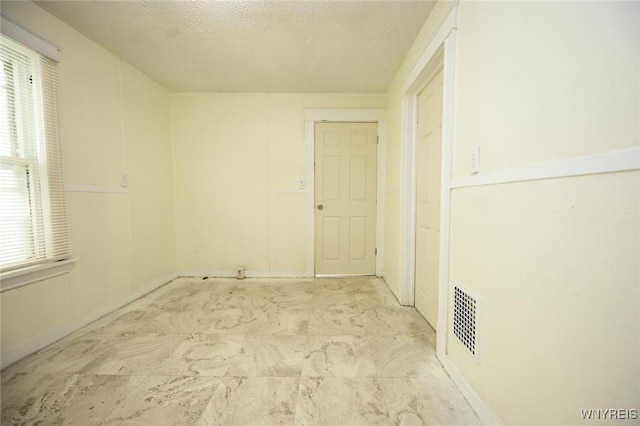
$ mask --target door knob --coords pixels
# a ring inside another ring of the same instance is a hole
[[[324,208],[322,204],[319,204],[317,207],[318,210],[323,210],[323,208]]]

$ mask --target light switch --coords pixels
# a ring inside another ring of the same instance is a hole
[[[124,188],[128,187],[128,175],[126,174],[121,174],[120,177],[120,185],[123,189]]]
[[[478,174],[480,171],[480,165],[479,160],[480,162],[479,153],[479,146],[474,146],[471,153],[471,174]]]
[[[298,189],[300,190],[304,190],[306,187],[305,181],[303,180],[299,180],[298,183]]]

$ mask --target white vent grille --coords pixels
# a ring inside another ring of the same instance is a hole
[[[455,285],[454,291],[453,330],[454,334],[469,351],[476,361],[479,361],[478,338],[479,299],[470,295],[468,291],[463,290],[459,287]]]

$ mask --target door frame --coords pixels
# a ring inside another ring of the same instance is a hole
[[[377,151],[377,184],[376,195],[377,199],[376,216],[376,246],[377,250],[375,272],[376,276],[381,277],[383,273],[384,257],[384,196],[385,174],[385,159],[386,111],[382,108],[321,108],[317,109],[305,109],[305,137],[307,148],[306,186],[307,191],[306,212],[306,277],[315,277],[315,144],[315,122],[370,122],[377,123],[377,134],[378,138]]]
[[[415,254],[416,170],[415,163],[417,104],[417,95],[424,82],[425,72],[432,61],[441,50],[444,56],[443,69],[443,89],[441,199],[440,211],[441,215],[439,298],[436,350],[437,356],[466,399],[485,424],[499,424],[497,418],[469,382],[459,368],[447,354],[448,318],[450,314],[449,307],[450,253],[451,231],[450,224],[451,202],[454,117],[455,85],[457,61],[456,50],[458,2],[454,1],[448,4],[448,9],[436,26],[419,58],[405,79],[401,89],[402,100],[401,125],[401,223],[401,288],[401,304],[413,305],[414,289]]]
[[[452,3],[449,10],[440,21],[421,55],[409,73],[401,88],[402,102],[401,207],[401,304],[415,306],[415,280],[416,250],[415,243],[416,221],[416,163],[418,95],[425,86],[442,56],[443,82],[443,100],[442,113],[440,227],[438,297],[437,337],[436,352],[441,359],[446,357],[446,345],[448,322],[449,300],[450,221],[452,159],[453,155],[453,121],[455,92],[456,57],[457,4]]]

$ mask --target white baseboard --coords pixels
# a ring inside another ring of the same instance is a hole
[[[292,271],[269,271],[249,270],[245,270],[244,274],[246,278],[313,278],[313,276],[309,276],[306,271],[290,272]],[[199,270],[179,270],[177,274],[180,277],[199,277],[222,278],[236,278],[236,270]]]
[[[167,276],[159,278],[153,280],[129,294],[100,307],[80,317],[73,320],[62,327],[52,331],[47,334],[15,348],[1,353],[1,359],[0,368],[4,369],[27,356],[67,336],[73,332],[93,322],[111,312],[178,278],[178,273],[172,273]]]
[[[491,426],[504,426],[504,425],[471,385],[446,353],[441,353],[438,351],[438,357],[447,372],[477,414],[484,425]]]

